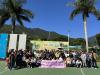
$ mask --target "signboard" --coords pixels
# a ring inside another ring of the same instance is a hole
[[[26,34],[20,34],[19,37],[18,50],[22,49],[23,50],[27,49],[26,48],[26,36],[27,38]]]
[[[32,47],[33,50],[46,50],[44,49],[53,50],[51,49],[55,50],[58,50],[58,48],[66,48],[67,47],[69,43],[67,42],[55,41],[36,41],[32,40],[31,42],[33,46]]]
[[[8,34],[0,34],[0,58],[4,59],[5,57],[6,59],[6,54],[7,46],[8,38]]]
[[[8,49],[8,50],[12,49],[16,50],[17,44],[17,34],[10,34],[9,44]]]

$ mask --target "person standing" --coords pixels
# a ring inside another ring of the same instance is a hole
[[[15,56],[13,50],[9,56],[9,62],[10,60],[9,64],[9,68],[11,71],[13,67],[14,69],[15,65]]]
[[[92,56],[91,52],[87,52],[89,53],[86,53],[86,66],[89,68],[93,67],[92,66]]]
[[[81,55],[82,63],[82,67],[86,67],[86,53],[84,52],[83,51]]]
[[[16,56],[16,68],[20,68],[18,69],[22,68],[22,63],[23,59],[22,61],[23,55],[21,52],[22,51],[18,51],[17,55]]]
[[[97,67],[96,56],[96,52],[94,51],[92,51],[92,67],[94,67],[95,69],[99,68]]]

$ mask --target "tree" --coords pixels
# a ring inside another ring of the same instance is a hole
[[[23,24],[23,20],[26,21],[30,22],[30,18],[33,18],[33,15],[31,11],[24,9],[23,8],[23,4],[24,4],[26,0],[5,0],[1,2],[2,7],[0,9],[0,27],[2,27],[7,20],[10,19],[11,19],[12,25],[12,32],[13,34],[15,29],[16,23],[17,21],[21,26],[25,26]]]
[[[84,46],[85,44],[85,40],[82,38],[78,38],[71,41],[73,42],[70,44],[74,46],[77,45],[75,46],[79,45]]]
[[[96,36],[96,40],[99,47],[100,49],[100,34],[97,34]]]
[[[51,40],[56,41],[68,41],[67,36],[61,35],[60,36],[53,39]]]
[[[74,6],[74,10],[72,12],[70,16],[70,19],[74,20],[72,19],[77,15],[81,13],[83,18],[84,24],[85,40],[86,42],[86,49],[88,53],[88,42],[87,29],[86,25],[87,23],[87,19],[89,16],[89,14],[92,14],[98,18],[96,19],[100,19],[100,12],[96,9],[95,4],[95,0],[77,0],[73,3],[71,4]]]

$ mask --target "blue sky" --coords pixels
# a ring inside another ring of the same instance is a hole
[[[73,7],[66,6],[67,1],[68,2],[75,1],[73,0],[26,0],[28,1],[26,5],[25,6],[26,9],[30,9],[35,15],[34,19],[31,20],[31,23],[24,22],[25,26],[33,28],[41,28],[45,30],[52,31],[54,31],[61,34],[67,35],[68,31],[69,29],[70,31],[70,36],[75,38],[84,37],[84,35],[83,22],[81,14],[76,17],[75,17],[73,21],[70,20],[69,17],[70,14],[73,9]],[[89,38],[90,36],[94,36],[95,34],[100,33],[100,21],[96,21],[98,20],[92,15],[91,14],[87,21],[87,26],[88,34]],[[96,6],[99,10],[100,7],[100,1],[96,3]]]

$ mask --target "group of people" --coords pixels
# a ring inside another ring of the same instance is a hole
[[[98,68],[96,60],[96,56],[97,56],[95,51],[86,52],[84,51],[72,51],[68,52],[69,51],[65,52],[66,60],[66,61],[67,66],[71,67],[69,66],[76,67],[85,67],[92,68],[92,67],[96,69],[97,68]]]
[[[44,60],[58,60],[62,59],[64,61],[62,62],[66,64],[66,67],[86,67],[90,68],[92,67],[97,68],[96,56],[96,52],[95,51],[91,51],[87,53],[87,52],[81,50],[79,51],[74,50],[70,51],[58,50],[46,50],[48,49],[42,50],[34,50],[33,52],[29,50],[23,50],[25,51],[21,50],[12,50],[14,49],[10,50],[7,52],[7,56],[6,60],[8,68],[11,70],[13,69],[11,68],[20,69],[18,68],[31,67],[29,68],[37,67],[41,66],[41,61]]]
[[[10,50],[7,52],[7,56],[6,60],[8,68],[11,70],[14,68],[17,69],[28,67],[33,68],[34,67],[38,67],[40,64],[39,60],[35,58],[34,53],[30,52],[32,51],[24,50],[25,51],[19,50],[12,50],[14,49]]]
[[[97,56],[95,51],[93,50],[89,52],[81,51],[83,50],[78,51],[74,50],[70,51],[65,50],[67,51],[61,50],[51,50],[51,51],[46,49],[43,51],[44,50],[40,51],[35,51],[34,54],[38,56],[36,57],[38,57],[43,60],[57,60],[62,59],[63,61],[66,65],[66,67],[86,67],[91,68],[92,67],[96,69],[97,67],[98,69],[96,59]]]

